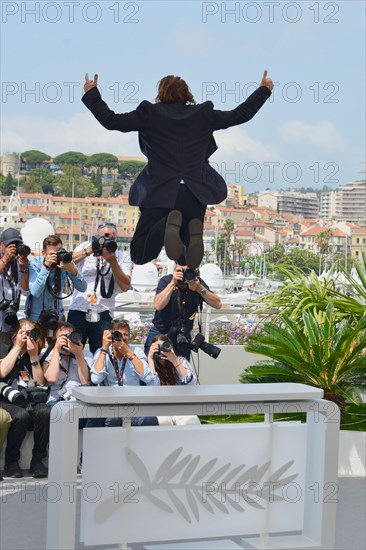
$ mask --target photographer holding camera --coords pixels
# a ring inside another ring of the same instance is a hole
[[[152,341],[147,356],[150,369],[152,373],[156,373],[159,379],[160,385],[191,385],[196,383],[197,379],[188,360],[182,356],[177,356],[174,351],[172,341],[165,335],[159,334]],[[158,416],[159,425],[177,425],[200,424],[198,417],[193,415],[187,415],[183,416]]]
[[[48,397],[48,390],[45,386],[45,379],[39,359],[38,346],[38,341],[40,337],[40,331],[35,327],[35,323],[28,319],[20,319],[19,328],[12,334],[13,345],[6,356],[0,362],[0,382],[5,382],[0,393],[0,407],[10,414],[12,421],[8,434],[5,455],[5,475],[14,478],[19,478],[23,475],[18,463],[20,456],[20,448],[28,430],[33,429],[34,433],[34,444],[30,469],[31,475],[36,478],[47,477],[47,470],[42,461],[46,456],[49,437],[50,409],[46,404]]]
[[[128,321],[117,321],[112,323],[110,330],[103,331],[103,344],[101,349],[96,352],[91,370],[91,380],[94,384],[110,386],[128,386],[151,385],[159,385],[159,380],[156,373],[152,373],[149,368],[145,354],[140,348],[136,347],[132,350],[129,346],[130,332],[130,327]],[[157,421],[156,417],[132,417],[132,425],[157,425]],[[121,418],[107,418],[106,425],[111,426],[122,426]],[[96,425],[93,420],[92,426]]]
[[[19,231],[13,228],[8,228],[2,232],[0,239],[1,242],[0,247],[1,254],[0,263],[0,344],[4,344],[7,348],[11,343],[11,337],[13,328],[18,322],[17,314],[19,307],[20,299],[20,295],[29,295],[29,265],[28,256],[31,251],[29,247],[23,243],[22,237]]]
[[[51,351],[49,347],[41,358],[45,378],[50,386],[50,394],[47,404],[52,406],[57,402],[61,400],[70,400],[72,388],[81,385],[89,385],[89,370],[92,364],[93,356],[89,351],[83,349],[82,342],[82,335],[76,331],[72,324],[67,322],[59,322],[58,326],[54,334],[54,344]]]
[[[174,268],[172,275],[163,276],[158,283],[154,304],[156,310],[145,345],[145,353],[147,353],[153,338],[159,334],[168,334],[172,340],[175,352],[184,357],[189,361],[192,348],[190,334],[193,327],[195,317],[199,309],[202,309],[203,300],[210,306],[216,309],[221,309],[221,299],[211,291],[207,285],[199,276],[197,271],[178,264]]]
[[[43,240],[42,252],[42,256],[33,259],[29,267],[29,283],[30,295],[27,299],[25,307],[26,315],[33,321],[38,323],[42,328],[42,337],[47,335],[46,329],[53,330],[57,327],[58,323],[62,318],[64,310],[62,299],[62,291],[67,280],[71,281],[74,288],[82,291],[86,290],[87,284],[72,259],[72,253],[66,251],[63,247],[62,240],[56,235],[50,235]]]
[[[132,266],[130,257],[117,249],[117,228],[112,222],[105,222],[98,226],[97,234],[93,237],[92,241],[78,246],[73,252],[73,260],[80,265],[79,269],[87,282],[87,289],[83,291],[74,290],[67,320],[74,325],[77,331],[83,334],[83,345],[88,338],[90,350],[93,354],[102,344],[103,331],[109,328],[112,321],[112,313],[115,307],[115,300],[118,293],[128,291],[130,286]]]

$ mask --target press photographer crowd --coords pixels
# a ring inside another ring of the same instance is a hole
[[[191,361],[191,353],[201,350],[216,359],[221,349],[205,341],[201,329],[201,315],[203,302],[217,309],[221,307],[220,298],[212,292],[199,276],[199,271],[184,265],[184,255],[177,261],[172,274],[163,277],[159,280],[154,301],[155,314],[144,346],[130,347],[130,328],[127,321],[113,320],[116,295],[131,288],[132,261],[128,255],[118,250],[116,225],[107,222],[100,225],[92,240],[79,246],[73,251],[65,250],[61,239],[56,235],[49,235],[43,241],[41,256],[35,257],[16,228],[5,229],[0,236],[0,448],[5,447],[4,476],[17,479],[24,476],[19,464],[22,443],[28,431],[32,429],[34,442],[29,471],[34,478],[48,477],[48,470],[45,461],[48,451],[50,416],[51,407],[59,401],[72,399],[72,388],[79,385],[121,386],[126,385],[176,385],[195,384],[197,380]],[[199,423],[196,416],[179,417],[133,417],[133,426],[149,425]],[[123,425],[121,418],[90,419],[79,427]],[[191,333],[196,316],[200,333],[192,340]],[[66,319],[63,300],[70,297],[71,301]],[[21,296],[25,297],[25,308],[20,308]]]

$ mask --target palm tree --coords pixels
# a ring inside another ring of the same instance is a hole
[[[325,312],[302,311],[302,325],[295,323],[287,314],[282,317],[282,326],[274,321],[265,324],[264,328],[252,334],[246,350],[250,352],[264,355],[272,359],[257,364],[244,371],[240,378],[241,383],[296,382],[318,387],[324,389],[324,398],[335,402],[344,413],[346,399],[355,403],[361,400],[361,392],[366,389],[366,357],[365,353],[366,343],[366,314],[353,327],[348,318],[338,322],[333,303],[328,303]]]
[[[286,277],[286,282],[282,288],[266,295],[260,300],[264,305],[260,308],[259,313],[267,313],[275,316],[279,323],[284,314],[288,316],[293,320],[301,324],[304,311],[324,312],[329,302],[334,304],[337,320],[345,318],[358,321],[366,312],[366,256],[364,268],[357,266],[361,283],[357,282],[351,275],[344,273],[353,291],[354,296],[347,295],[337,289],[337,282],[333,275],[332,268],[326,277],[319,279],[313,270],[306,276],[297,268],[277,270]]]

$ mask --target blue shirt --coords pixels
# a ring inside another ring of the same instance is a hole
[[[159,385],[160,383],[158,376],[150,371],[144,352],[139,348],[134,348],[133,352],[142,362],[144,366],[144,375],[142,376],[136,371],[131,361],[127,360],[124,368],[122,380],[123,385],[132,386],[140,386],[140,380],[146,383],[146,385]],[[111,360],[112,352],[112,346],[109,347],[110,354],[105,354],[104,368],[99,373],[95,369],[95,364],[100,354],[100,349],[96,351],[91,369],[91,380],[94,384],[110,386],[118,386],[118,380],[114,365]],[[123,367],[123,357],[119,361],[116,357],[118,371],[120,372]]]
[[[25,306],[26,316],[37,323],[40,314],[43,310],[52,309],[57,309],[59,314],[59,319],[61,319],[64,311],[62,300],[57,300],[51,293],[48,288],[47,282],[48,276],[51,288],[55,287],[55,277],[56,269],[54,268],[47,270],[43,263],[45,258],[41,257],[31,258],[29,265],[29,287],[31,296],[28,297]],[[63,288],[67,276],[69,277],[75,289],[84,292],[88,285],[79,271],[75,277],[63,269],[60,269],[60,288]],[[28,312],[29,300],[31,304],[29,315]]]

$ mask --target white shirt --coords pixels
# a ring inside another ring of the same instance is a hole
[[[110,266],[109,273],[105,276],[105,286],[107,291],[111,280],[112,270],[109,263],[105,261],[103,257],[96,258],[93,254],[78,262],[78,270],[83,276],[87,283],[87,288],[85,292],[74,290],[69,310],[76,310],[86,312],[91,309],[100,313],[106,311],[110,311],[112,316],[115,305],[116,295],[122,292],[116,281],[114,281],[114,290],[110,298],[103,298],[100,292],[101,278],[100,276],[96,291],[97,303],[91,307],[90,300],[90,295],[93,294],[97,272],[96,266],[99,261],[102,268],[102,273],[106,272]],[[125,275],[131,277],[132,269],[132,262],[130,256],[120,251],[115,252],[119,266]],[[83,243],[75,248],[75,252],[81,250],[88,246],[91,243]]]
[[[58,393],[61,388],[65,389],[70,395],[72,388],[82,385],[79,377],[76,359],[72,357],[68,358],[67,356],[61,355],[61,365],[64,370],[60,369],[59,377],[55,384],[50,384],[50,393],[48,403],[60,400],[60,397]],[[93,360],[93,355],[89,350],[84,350],[84,357],[88,367],[90,370]],[[53,351],[51,352],[44,362],[49,363],[51,360]],[[44,351],[42,350],[41,357]],[[68,371],[67,375],[65,370]]]

